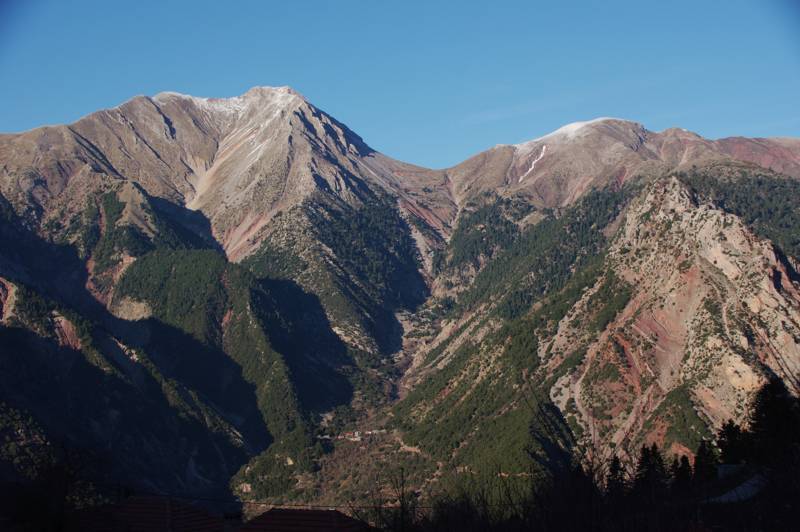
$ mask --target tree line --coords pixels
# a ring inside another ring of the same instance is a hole
[[[597,459],[599,453],[573,450],[571,462],[542,478],[531,474],[523,484],[498,478],[478,482],[437,498],[428,506],[421,506],[413,493],[395,478],[391,483],[392,507],[380,506],[362,513],[362,517],[389,531],[580,531],[769,530],[789,530],[797,526],[800,503],[800,402],[776,376],[759,389],[754,398],[749,415],[740,426],[731,420],[723,424],[715,438],[701,441],[693,456],[668,456],[656,443],[642,445],[637,458],[629,463],[614,454],[607,459]]]

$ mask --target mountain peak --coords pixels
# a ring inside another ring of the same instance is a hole
[[[299,101],[306,102],[307,100],[298,92],[288,86],[275,87],[265,86],[256,86],[241,95],[227,98],[207,97],[199,97],[171,91],[159,93],[152,98],[157,102],[162,103],[177,99],[190,101],[201,107],[226,112],[239,112],[254,105],[260,107],[264,105],[271,105],[286,106]]]
[[[182,98],[186,99],[210,101],[231,100],[244,98],[265,97],[273,97],[281,95],[290,95],[299,97],[305,99],[298,91],[289,86],[254,86],[241,95],[226,98],[214,97],[200,97],[174,91],[162,91],[155,95],[153,99],[160,100],[166,100],[172,98]]]
[[[258,97],[286,94],[299,97],[305,100],[304,96],[290,86],[280,86],[276,87],[270,86],[254,86],[243,95],[244,97],[251,96],[260,96]]]
[[[608,117],[599,117],[594,119],[569,123],[547,134],[531,140],[518,144],[513,146],[520,148],[528,147],[532,144],[547,139],[558,139],[571,140],[583,135],[595,125],[607,124],[612,125],[614,124],[641,127],[637,122],[618,118]]]
[[[703,139],[700,135],[692,131],[682,128],[676,127],[672,127],[664,130],[660,133],[662,136],[669,137],[687,138],[696,139]]]

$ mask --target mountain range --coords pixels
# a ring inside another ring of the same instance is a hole
[[[654,132],[635,122],[611,118],[574,123],[523,144],[496,146],[448,169],[428,169],[392,159],[370,148],[358,135],[289,88],[257,87],[234,99],[201,98],[174,93],[143,96],[64,125],[0,136],[0,471],[11,477],[34,478],[62,447],[91,457],[91,477],[164,492],[258,500],[274,498],[346,502],[366,497],[377,473],[403,466],[415,488],[427,493],[452,478],[487,470],[520,476],[534,467],[553,467],[575,446],[624,455],[655,441],[673,455],[690,454],[728,419],[741,422],[755,390],[774,374],[798,391],[800,368],[800,138],[709,140],[681,128]]]

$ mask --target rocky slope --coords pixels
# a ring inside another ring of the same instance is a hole
[[[800,365],[797,264],[799,242],[800,140],[731,138],[712,141],[678,128],[655,133],[634,122],[607,118],[569,125],[545,136],[516,146],[496,146],[450,169],[428,170],[394,160],[370,149],[359,136],[288,88],[256,88],[239,97],[218,100],[168,93],[138,98],[70,124],[0,137],[0,404],[12,421],[30,415],[35,422],[20,428],[101,453],[120,468],[115,477],[164,489],[255,497],[319,497],[332,490],[358,499],[364,491],[347,470],[355,455],[379,465],[414,462],[415,482],[430,487],[439,478],[487,468],[521,474],[530,468],[530,451],[552,465],[564,449],[581,442],[603,452],[626,452],[646,441],[657,441],[676,453],[690,453],[700,439],[729,417],[739,420],[753,390],[772,372],[794,386]],[[354,429],[371,431],[366,444],[334,439]],[[64,405],[76,412],[65,424]],[[30,381],[45,383],[31,394]]]
[[[610,185],[620,185],[634,178],[658,176],[672,170],[681,170],[712,161],[735,160],[749,162],[795,177],[800,177],[797,139],[761,139],[729,138],[711,141],[683,129],[672,128],[659,133],[650,131],[636,122],[610,118],[599,119],[569,124],[545,136],[517,145],[499,145],[445,171],[452,184],[453,194],[459,204],[488,191],[524,196],[537,206],[562,207],[570,204],[590,190]]]
[[[552,342],[539,347],[543,360],[585,342],[585,357],[575,373],[563,376],[551,390],[551,396],[563,413],[573,414],[591,439],[623,449],[633,449],[645,439],[656,441],[675,453],[695,449],[701,437],[731,418],[740,423],[750,395],[772,372],[792,383],[800,370],[797,285],[793,266],[766,240],[759,238],[738,218],[693,193],[687,185],[675,177],[658,181],[632,203],[607,257],[608,272],[628,286],[626,303],[595,338],[587,338],[583,328],[594,292],[603,285],[590,289],[560,326]]]

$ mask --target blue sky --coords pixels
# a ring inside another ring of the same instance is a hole
[[[737,0],[560,2],[514,1],[281,1],[111,1],[0,0],[0,132],[20,131],[41,125],[68,122],[99,108],[114,106],[133,96],[171,90],[202,96],[234,96],[256,85],[290,85],[362,136],[372,147],[399,159],[431,167],[447,167],[497,143],[513,143],[537,137],[566,123],[605,115],[633,119],[656,131],[678,125],[712,138],[727,136],[800,136],[800,0]]]

